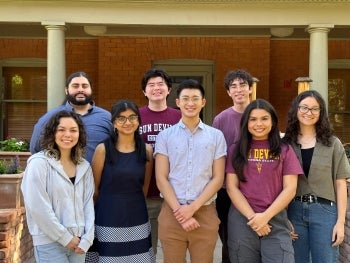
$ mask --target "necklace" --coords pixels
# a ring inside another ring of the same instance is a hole
[[[256,165],[258,171],[260,174],[262,167],[262,163],[261,162],[257,162]]]

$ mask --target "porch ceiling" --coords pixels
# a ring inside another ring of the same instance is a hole
[[[350,0],[311,0],[307,1],[297,0],[149,0],[62,0],[55,1],[39,0],[34,1],[28,0],[0,0],[0,37],[46,38],[47,33],[42,23],[52,22],[66,25],[67,29],[65,33],[67,38],[90,38],[95,36],[86,33],[83,26],[105,26],[104,36],[128,36],[132,35],[141,36],[221,36],[242,37],[246,36],[263,37],[272,35],[270,29],[275,27],[282,28],[293,28],[293,33],[286,37],[291,38],[308,38],[309,34],[304,30],[311,24],[327,24],[335,27],[329,31],[329,38],[339,39],[350,39],[350,22],[349,18]]]

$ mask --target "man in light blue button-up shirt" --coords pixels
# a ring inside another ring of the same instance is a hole
[[[158,219],[159,225],[158,229],[164,257],[164,262],[184,262],[188,248],[191,258],[191,262],[209,263],[213,262],[213,255],[218,235],[217,234],[219,223],[215,207],[216,194],[223,184],[226,154],[226,141],[221,131],[205,124],[201,121],[199,115],[206,102],[203,88],[197,81],[189,79],[182,82],[177,89],[177,97],[176,102],[182,113],[182,118],[177,124],[159,133],[156,140],[154,156],[155,156],[157,185],[165,201]]]

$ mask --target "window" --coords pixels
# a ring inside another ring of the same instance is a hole
[[[328,94],[328,100],[329,117],[334,129],[335,135],[340,138],[343,143],[347,143],[350,142],[350,126],[348,125],[350,122],[350,69],[329,69]]]
[[[11,137],[30,139],[34,125],[40,116],[46,112],[47,106],[46,100],[47,96],[47,71],[46,67],[3,67],[4,88],[1,95],[1,112],[3,117],[2,122],[2,138]]]

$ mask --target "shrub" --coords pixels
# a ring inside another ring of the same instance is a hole
[[[8,139],[1,141],[0,142],[0,151],[4,151],[21,152],[25,152],[29,151],[29,143],[27,140],[23,139],[12,138],[8,138]]]

